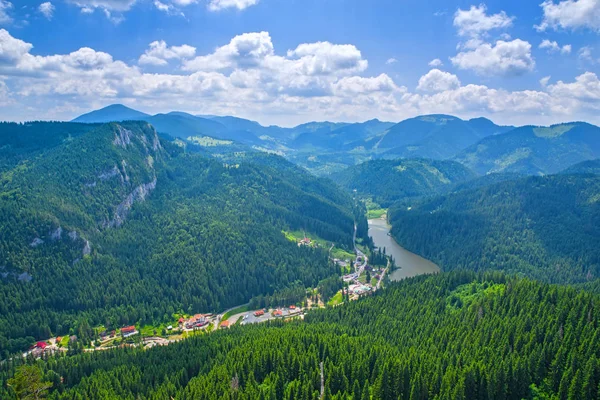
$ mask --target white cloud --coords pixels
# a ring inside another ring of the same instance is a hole
[[[542,87],[546,87],[548,84],[551,77],[552,76],[548,76],[541,78],[539,82]]]
[[[233,38],[230,42],[205,55],[203,61],[190,70],[177,73],[147,73],[140,67],[116,60],[110,54],[85,47],[67,54],[35,55],[31,44],[12,36],[5,30],[0,31],[0,119],[69,118],[90,108],[117,102],[156,112],[178,109],[195,113],[233,115],[257,119],[264,123],[281,123],[286,125],[321,119],[357,121],[376,117],[396,121],[424,113],[450,113],[465,117],[486,116],[503,123],[546,123],[577,119],[600,122],[600,82],[594,73],[586,72],[570,81],[560,81],[551,85],[549,78],[541,80],[537,90],[508,91],[477,84],[463,84],[452,74],[434,69],[419,80],[418,91],[412,92],[396,84],[388,75],[364,76],[367,64],[356,47],[322,42],[302,44],[282,55],[275,51],[268,33],[250,33]],[[192,55],[190,50],[182,52],[159,42],[148,51],[156,50],[158,58],[165,60]]]
[[[219,11],[225,9],[231,8],[235,8],[239,10],[242,10],[248,7],[258,4],[259,0],[211,0],[208,6],[209,10],[214,11]]]
[[[39,5],[38,9],[48,20],[52,20],[53,14],[55,10],[55,6],[50,2],[44,2]]]
[[[13,7],[12,3],[6,0],[0,0],[0,24],[8,24],[12,22],[13,21],[12,17],[8,13]]]
[[[592,48],[589,46],[584,46],[578,51],[578,55],[580,59],[587,61],[593,61],[592,56]]]
[[[575,82],[569,83],[565,83],[559,80],[556,84],[548,86],[548,92],[558,98],[562,97],[579,101],[593,108],[600,109],[600,81],[595,73],[587,72],[576,78]]]
[[[178,15],[185,16],[182,12],[177,9],[174,5],[161,2],[160,0],[154,0],[154,5],[158,10],[166,13],[170,15]]]
[[[536,64],[531,54],[531,47],[530,43],[519,39],[514,40],[509,42],[498,40],[495,45],[488,43],[483,43],[471,50],[460,52],[456,56],[451,58],[452,63],[459,68],[472,70],[479,74],[486,75],[519,75],[532,70]]]
[[[397,91],[402,92],[406,89],[397,86],[390,77],[385,74],[382,74],[377,77],[369,78],[365,78],[357,76],[341,78],[334,86],[334,93],[342,95],[350,95],[365,94],[381,92],[392,92]]]
[[[457,76],[447,72],[442,71],[438,69],[431,69],[428,73],[424,75],[420,78],[418,83],[417,90],[427,92],[438,92],[445,91],[453,89],[460,87],[460,82]]]
[[[493,29],[500,29],[510,27],[514,18],[515,17],[509,17],[503,10],[499,13],[490,15],[486,14],[487,8],[483,3],[479,6],[471,6],[469,10],[458,9],[454,16],[454,26],[458,29],[459,35],[463,36],[478,37]]]
[[[81,8],[83,13],[88,13],[95,9],[97,9],[122,12],[127,11],[136,3],[136,0],[66,0],[69,2]]]
[[[399,61],[395,58],[390,58],[386,61],[386,65],[389,65],[397,63]]]
[[[196,48],[188,45],[174,46],[168,47],[164,40],[151,42],[149,48],[139,59],[138,64],[146,64],[162,66],[168,64],[168,60],[175,59],[188,59],[194,57],[196,52]]]
[[[195,58],[184,62],[183,69],[189,71],[210,71],[238,67],[248,67],[255,66],[264,61],[266,57],[274,55],[274,50],[271,38],[268,32],[262,32],[258,33],[247,33],[234,37],[227,45],[217,48],[213,53]]]
[[[563,0],[556,4],[551,0],[547,0],[540,5],[543,10],[543,22],[535,28],[539,31],[543,31],[549,28],[556,29],[560,28],[569,29],[588,28],[596,31],[600,31],[600,1],[596,0]]]
[[[32,45],[21,40],[11,36],[9,32],[4,29],[0,29],[0,67],[7,65],[13,65],[27,55],[33,47]]]
[[[572,50],[572,46],[569,44],[560,47],[556,41],[551,41],[547,39],[545,39],[540,43],[539,48],[542,49],[547,49],[548,53],[555,52],[559,52],[559,51],[563,54],[569,54]]]
[[[443,66],[443,62],[438,58],[431,60],[428,64],[429,66],[434,67],[439,67]]]

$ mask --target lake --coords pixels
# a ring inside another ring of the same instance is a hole
[[[385,248],[386,254],[391,255],[394,259],[396,264],[399,268],[390,275],[390,280],[398,280],[419,275],[436,273],[440,272],[440,268],[432,262],[403,248],[396,242],[392,236],[388,235],[390,231],[391,226],[387,224],[387,220],[379,218],[368,220],[369,230],[369,234],[372,238],[376,247]]]

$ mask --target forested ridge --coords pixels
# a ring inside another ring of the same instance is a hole
[[[401,245],[437,263],[444,270],[463,268],[473,270],[498,269],[554,283],[583,283],[593,281],[600,276],[600,177],[596,175],[561,175],[521,178],[414,202],[398,204],[389,211],[393,235]]]
[[[119,327],[125,324],[158,322],[171,317],[174,312],[210,312],[245,303],[254,296],[267,295],[290,286],[315,287],[321,280],[341,272],[327,260],[327,250],[299,247],[285,238],[282,230],[304,230],[351,250],[355,216],[364,228],[366,221],[349,196],[326,181],[317,179],[276,156],[263,154],[240,155],[233,164],[184,151],[159,138],[153,128],[143,121],[103,125],[28,156],[0,176],[0,212],[2,216],[0,250],[0,352],[4,355],[23,348],[34,340],[75,332],[80,324]]]
[[[41,379],[52,384],[48,399],[234,399],[597,399],[600,377],[598,324],[600,317],[600,297],[565,286],[550,285],[496,273],[451,272],[434,276],[412,278],[392,285],[371,297],[334,308],[308,313],[304,322],[272,323],[268,325],[235,327],[230,330],[195,337],[169,346],[147,350],[126,348],[37,361],[34,368],[39,369]],[[12,376],[17,365],[12,361],[1,366],[3,383]],[[2,398],[11,398],[11,389],[2,384]],[[321,362],[323,366],[324,388],[321,398]]]
[[[449,190],[457,184],[475,178],[475,174],[463,165],[453,161],[442,161],[422,159],[399,159],[395,160],[372,160],[350,167],[339,173],[332,175],[332,179],[348,190],[356,189],[359,195],[365,197],[372,197],[373,201],[386,208],[397,201],[410,198],[414,198],[442,193]]]

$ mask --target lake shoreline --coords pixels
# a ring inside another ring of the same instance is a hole
[[[391,226],[384,215],[380,218],[368,220],[369,234],[373,239],[374,243],[377,248],[385,248],[386,254],[391,255],[394,259],[396,264],[399,268],[390,274],[390,280],[394,281],[425,274],[434,274],[440,272],[440,268],[435,263],[405,249],[398,244],[390,233]]]

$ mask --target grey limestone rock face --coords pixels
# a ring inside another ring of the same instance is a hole
[[[126,129],[119,125],[116,125],[115,139],[113,140],[113,144],[119,146],[123,148],[127,148],[127,147],[131,142],[132,133],[130,130]]]

